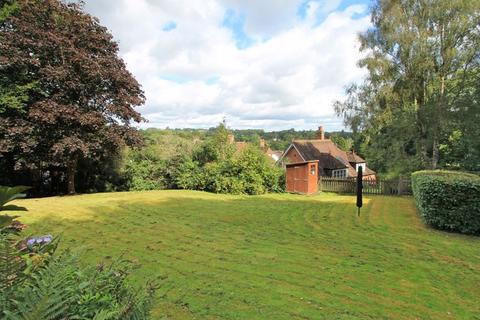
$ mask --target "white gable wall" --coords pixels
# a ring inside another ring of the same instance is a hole
[[[360,166],[361,168],[362,166],[362,172],[365,172],[366,168],[366,163],[357,163],[356,166],[356,172],[358,172]]]

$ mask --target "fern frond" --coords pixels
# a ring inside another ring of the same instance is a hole
[[[26,282],[26,285],[17,291],[17,300],[15,304],[17,309],[16,315],[20,317],[19,319],[32,320],[42,319],[49,320],[56,320],[64,319],[65,314],[68,314],[69,305],[77,299],[75,290],[76,286],[73,267],[75,263],[73,258],[61,258],[53,260],[47,267],[40,270]],[[16,319],[15,317],[7,318],[12,320]]]
[[[118,318],[119,312],[116,310],[112,311],[110,310],[101,310],[97,312],[94,317],[93,320],[107,320],[120,319]]]
[[[5,292],[16,283],[18,283],[22,278],[25,267],[25,261],[20,257],[20,253],[16,248],[16,244],[14,240],[9,236],[4,234],[0,234],[0,292]]]

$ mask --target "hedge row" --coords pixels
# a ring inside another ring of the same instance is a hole
[[[435,228],[469,234],[480,234],[480,176],[468,173],[434,170],[436,171],[419,171],[412,174],[412,185],[414,197],[421,216],[427,224]]]

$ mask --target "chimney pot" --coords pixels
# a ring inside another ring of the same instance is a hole
[[[319,140],[323,140],[325,139],[324,134],[324,130],[323,126],[319,126],[318,129],[318,134],[317,132],[318,138]]]

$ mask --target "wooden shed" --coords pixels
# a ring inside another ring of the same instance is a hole
[[[288,192],[304,194],[312,194],[318,192],[318,160],[314,160],[310,161],[296,163],[286,164],[286,191]]]

